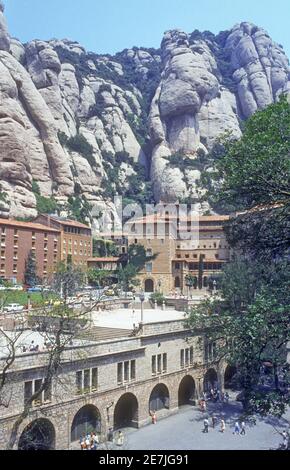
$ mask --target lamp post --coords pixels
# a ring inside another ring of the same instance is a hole
[[[140,300],[141,304],[141,325],[143,324],[144,316],[143,307],[143,303],[145,299],[144,291],[143,293],[142,291],[139,295]]]

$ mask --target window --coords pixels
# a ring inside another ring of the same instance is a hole
[[[209,342],[206,340],[205,339],[204,349],[204,353],[205,361],[208,362],[208,361],[211,362],[215,360],[216,358],[217,353],[216,346],[216,342]]]
[[[167,353],[164,353],[163,356],[163,372],[167,372]]]
[[[124,381],[127,382],[129,381],[129,361],[125,361],[124,364]]]
[[[162,360],[161,362],[162,355],[160,354],[158,354],[157,359],[157,372],[160,373],[162,372]]]
[[[152,375],[162,374],[163,373],[167,372],[167,353],[162,353],[164,354],[160,354],[152,356],[151,362],[152,364]]]
[[[43,379],[37,379],[35,380],[29,381],[24,383],[24,405],[29,400],[30,400],[32,396],[38,392],[40,392],[38,397],[33,401],[33,406],[38,406],[51,402],[52,398],[52,394],[51,383],[48,387],[47,390],[40,391],[41,388],[43,383]]]
[[[133,360],[131,362],[131,379],[134,380],[135,380],[136,376],[136,362],[137,361]]]
[[[152,271],[152,263],[146,263],[146,272],[149,273],[147,272],[151,273]]]
[[[152,374],[155,375],[156,373],[156,356],[152,356],[152,362],[151,360],[152,364]]]
[[[180,367],[183,368],[184,368],[184,350],[183,348],[180,352]]]
[[[128,361],[122,362],[117,364],[117,380],[118,384],[123,384],[123,383],[132,381],[136,379],[136,361],[134,360],[130,360],[132,361]]]
[[[123,363],[118,363],[117,368],[117,381],[118,383],[122,383],[123,381]]]
[[[175,269],[179,270],[180,268],[180,263],[175,263]]]
[[[193,346],[189,347],[191,348],[186,348],[181,350],[180,353],[180,367],[181,369],[186,368],[193,365]]]
[[[89,369],[81,370],[76,372],[76,388],[77,394],[85,394],[97,390],[98,386],[98,369],[96,368],[91,368],[93,369]]]
[[[146,250],[146,255],[147,257],[151,257],[153,253],[151,248]]]

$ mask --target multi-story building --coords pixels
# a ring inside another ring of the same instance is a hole
[[[5,219],[0,219],[1,250],[0,269],[0,277],[13,282],[24,283],[25,266],[30,252],[35,256],[37,272],[38,277],[44,280],[49,278],[50,275],[55,271],[58,260],[58,256],[60,241],[60,230],[37,223],[23,222]]]
[[[159,291],[166,295],[175,292],[187,293],[189,288],[187,279],[190,274],[194,289],[207,289],[210,279],[214,279],[221,271],[223,267],[231,258],[231,250],[228,244],[224,230],[224,224],[229,220],[229,216],[220,216],[216,215],[206,216],[182,216],[177,213],[173,214],[165,213],[157,213],[132,221],[125,228],[123,233],[106,235],[102,234],[103,238],[113,240],[125,252],[126,240],[129,247],[136,244],[144,246],[148,259],[143,270],[138,274],[142,287],[145,292]]]
[[[183,312],[174,312],[154,311],[154,321],[144,322],[137,331],[131,328],[115,330],[102,326],[91,329],[91,338],[86,331],[85,340],[78,339],[71,345],[67,345],[62,357],[61,367],[51,386],[35,400],[28,415],[21,423],[17,432],[15,448],[32,448],[34,444],[41,448],[67,449],[77,447],[81,435],[91,431],[98,431],[104,438],[109,428],[132,427],[140,428],[151,421],[150,412],[156,411],[159,419],[177,412],[179,408],[187,404],[198,404],[197,400],[203,391],[218,386],[223,389],[226,365],[217,363],[214,356],[214,347],[203,341],[202,337],[193,336],[192,332],[185,325]],[[0,448],[6,448],[13,425],[23,411],[25,402],[42,385],[49,356],[49,350],[48,351],[18,353],[14,362],[8,372],[6,385],[2,392],[2,399],[9,397],[9,406],[0,408]],[[42,339],[36,337],[37,333],[25,332],[28,344],[32,339],[38,343]],[[117,314],[123,320],[126,311]],[[25,344],[25,337],[20,341]],[[108,321],[105,316],[106,326]]]
[[[69,258],[71,259],[72,263],[84,269],[87,269],[87,260],[92,257],[92,232],[90,227],[77,221],[67,219],[49,215],[42,214],[37,217],[36,221],[42,224],[57,230],[60,232],[60,239],[58,256],[60,261],[65,261]]]

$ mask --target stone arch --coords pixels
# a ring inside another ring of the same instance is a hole
[[[207,371],[204,377],[204,391],[208,392],[209,391],[212,389],[213,389],[218,386],[218,376],[216,370],[213,368],[212,368],[208,370]]]
[[[138,427],[138,401],[135,395],[131,393],[126,393],[121,396],[116,404],[114,411],[114,430],[126,427]]]
[[[155,386],[152,391],[150,395],[149,402],[149,412],[152,411],[158,411],[164,409],[169,409],[170,397],[168,388],[165,384],[161,383]]]
[[[192,376],[188,375],[186,375],[181,381],[179,385],[178,394],[178,406],[180,407],[188,404],[192,404],[193,401],[195,396],[196,391],[195,382]]]
[[[175,288],[179,288],[181,287],[181,283],[180,278],[178,275],[176,278],[175,276],[174,286]]]
[[[147,278],[149,279],[146,279],[144,285],[144,289],[146,293],[153,293],[154,291],[154,282],[151,278]]]
[[[19,450],[55,450],[55,429],[51,421],[45,418],[40,418],[33,421],[26,426],[23,431],[20,437],[18,445]]]
[[[77,441],[83,435],[91,432],[95,432],[100,433],[101,431],[101,416],[99,411],[97,407],[93,405],[89,404],[84,406],[75,414],[71,427],[71,442]]]
[[[234,381],[234,376],[236,375],[237,371],[237,370],[236,366],[231,365],[227,365],[227,366],[224,373],[224,387],[225,389],[229,389],[233,388],[234,389],[236,385]]]

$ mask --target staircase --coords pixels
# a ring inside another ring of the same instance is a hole
[[[94,326],[83,331],[79,333],[76,337],[77,339],[96,342],[101,341],[107,340],[127,337],[132,336],[133,331],[130,329],[111,328],[107,327],[102,327]]]

